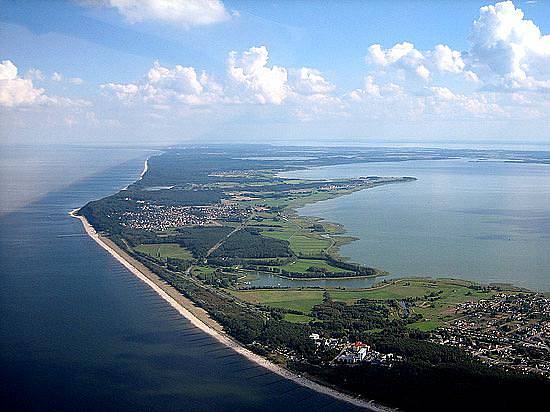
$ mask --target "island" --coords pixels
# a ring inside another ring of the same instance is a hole
[[[408,410],[465,410],[475,401],[477,409],[506,409],[541,399],[550,382],[550,301],[547,296],[508,285],[480,285],[465,280],[420,278],[384,280],[384,269],[362,265],[340,256],[340,246],[353,240],[339,224],[299,215],[298,207],[378,186],[411,183],[416,178],[403,176],[367,176],[343,179],[306,180],[284,177],[283,173],[304,168],[378,161],[437,160],[448,156],[430,151],[389,157],[387,153],[353,148],[308,148],[306,156],[303,149],[252,145],[175,147],[148,159],[140,179],[118,193],[92,202],[71,213],[82,220],[88,234],[198,327],[254,361],[305,386],[374,410],[397,408]],[[343,280],[351,278],[376,278],[374,286],[359,288],[311,286],[311,279]],[[289,287],[259,285],[254,281],[263,276],[300,280],[301,285]],[[515,392],[530,399],[516,399]]]

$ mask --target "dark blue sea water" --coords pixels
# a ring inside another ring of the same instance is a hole
[[[10,197],[0,221],[0,400],[3,410],[131,410],[232,411],[255,410],[261,411],[306,410],[351,410],[351,406],[301,387],[255,365],[199,332],[85,234],[79,221],[68,216],[67,212],[92,200],[114,192],[135,180],[141,171],[147,152],[116,149],[63,148],[62,154],[55,150],[38,154],[28,148],[18,153],[19,161],[4,163],[2,174],[9,168],[10,181],[2,184],[2,196]],[[5,151],[1,155],[11,159]],[[35,160],[30,161],[25,151]]]

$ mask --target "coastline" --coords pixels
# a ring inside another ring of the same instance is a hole
[[[190,299],[186,298],[173,287],[128,255],[111,241],[97,233],[84,216],[76,215],[80,208],[68,212],[71,217],[79,219],[82,224],[87,235],[97,243],[135,276],[146,284],[179,313],[196,327],[249,360],[280,376],[308,389],[374,412],[387,412],[393,409],[378,405],[372,401],[365,400],[351,396],[292,372],[268,360],[244,347],[224,332],[222,326],[209,317],[205,310],[194,305]],[[146,172],[147,164],[146,160],[143,174]]]
[[[129,186],[135,183],[138,181],[142,180],[144,176],[147,172],[149,168],[148,165],[149,158],[152,156],[148,156],[145,160],[144,163],[144,167],[137,180],[136,181],[136,182],[132,183],[129,184],[122,189],[120,189],[124,191],[127,190]],[[80,209],[77,208],[69,213],[71,216],[76,217],[78,216],[71,214],[74,212]]]
[[[288,206],[289,214],[287,216],[310,221],[316,223],[320,222],[328,225],[333,228],[333,232],[329,234],[329,238],[334,243],[327,249],[334,258],[349,261],[351,260],[349,256],[343,256],[340,252],[340,248],[343,246],[359,240],[358,237],[347,235],[348,231],[343,224],[326,219],[322,217],[304,215],[300,214],[300,210],[308,205],[326,201],[350,195],[354,193],[382,186],[394,184],[405,183],[412,181],[417,181],[416,177],[401,176],[403,177],[392,177],[390,181],[378,182],[366,187],[357,187],[338,194],[321,199],[308,200],[308,199],[296,202]],[[391,273],[378,268],[373,268],[378,274],[372,275],[347,277],[343,278],[339,277],[333,278],[309,278],[309,280],[337,279],[364,278],[375,278],[387,276]],[[308,280],[304,278],[294,278],[288,277],[288,279],[301,280]]]
[[[268,275],[272,275],[289,280],[306,281],[332,280],[336,280],[359,279],[372,279],[378,277],[385,276],[380,274],[370,275],[356,275],[352,276],[330,277],[317,277],[305,278],[285,276],[281,274],[274,273],[268,272],[262,272]]]

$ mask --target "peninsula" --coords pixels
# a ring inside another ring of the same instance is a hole
[[[357,289],[307,287],[291,288],[252,286],[252,281],[262,276],[278,276],[293,279],[337,279],[384,276],[384,270],[353,263],[339,255],[339,245],[352,241],[338,224],[297,215],[296,209],[303,205],[382,185],[412,182],[415,178],[369,176],[352,179],[302,180],[281,177],[280,172],[307,167],[389,160],[383,156],[355,149],[317,149],[304,156],[301,149],[289,148],[281,154],[275,148],[260,146],[195,146],[169,150],[148,160],[139,180],[118,193],[90,203],[70,214],[81,219],[88,234],[195,325],[248,358],[283,376],[313,389],[373,410],[394,407],[416,410],[437,410],[436,405],[428,406],[412,396],[425,385],[435,385],[439,395],[459,400],[467,392],[476,394],[482,381],[486,393],[501,393],[502,388],[521,386],[522,390],[535,393],[548,385],[547,335],[541,330],[542,346],[535,340],[524,341],[532,356],[515,356],[520,364],[506,364],[485,350],[478,357],[461,342],[459,322],[474,307],[493,306],[483,302],[522,301],[537,308],[541,322],[548,321],[548,301],[545,297],[512,287],[478,285],[461,280],[406,279],[380,283],[373,287]],[[410,158],[441,159],[442,155],[415,153]],[[533,329],[535,322],[525,322],[521,330]],[[476,332],[470,331],[469,342],[476,342]],[[483,341],[474,344],[477,351],[483,348]],[[456,382],[460,382],[462,389],[456,393]],[[487,311],[487,325],[493,324]]]

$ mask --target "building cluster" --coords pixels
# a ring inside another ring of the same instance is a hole
[[[213,173],[211,173],[207,176],[211,177],[232,178],[254,177],[255,176],[261,175],[262,173],[261,171],[253,170],[244,170],[238,169],[240,170],[235,170],[221,171]]]
[[[341,183],[343,184],[329,184],[319,187],[319,191],[323,192],[327,192],[341,190],[349,190],[354,189],[361,184],[351,183],[345,183],[347,184]]]
[[[319,191],[327,192],[341,190],[352,190],[358,187],[369,187],[373,185],[388,182],[392,182],[398,180],[398,179],[391,177],[387,178],[375,177],[361,177],[350,182],[343,183],[329,183],[320,187],[319,186]]]
[[[550,300],[541,294],[525,293],[506,294],[502,293],[488,299],[460,304],[457,308],[458,318],[449,326],[438,330],[432,334],[432,340],[440,344],[451,345],[463,349],[487,363],[524,372],[534,372],[550,378]]]
[[[326,338],[322,337],[317,333],[313,333],[308,336],[315,344],[318,348],[326,350],[334,349],[338,349],[342,347],[345,343],[345,339],[333,338]]]
[[[218,225],[217,220],[225,220],[240,221],[246,219],[251,211],[247,209],[240,208],[234,204],[226,203],[218,205],[206,206],[178,206],[158,205],[142,202],[138,202],[140,209],[136,212],[125,212],[120,217],[121,224],[135,229],[140,229],[152,231],[164,231],[174,227],[195,226],[207,226]]]
[[[354,365],[361,364],[368,364],[391,367],[397,362],[402,360],[401,356],[390,353],[382,353],[375,350],[367,344],[358,341],[353,343],[349,343],[342,339],[330,338],[322,338],[318,333],[312,333],[309,337],[313,340],[317,347],[321,349],[338,349],[340,353],[332,360],[332,364]]]

